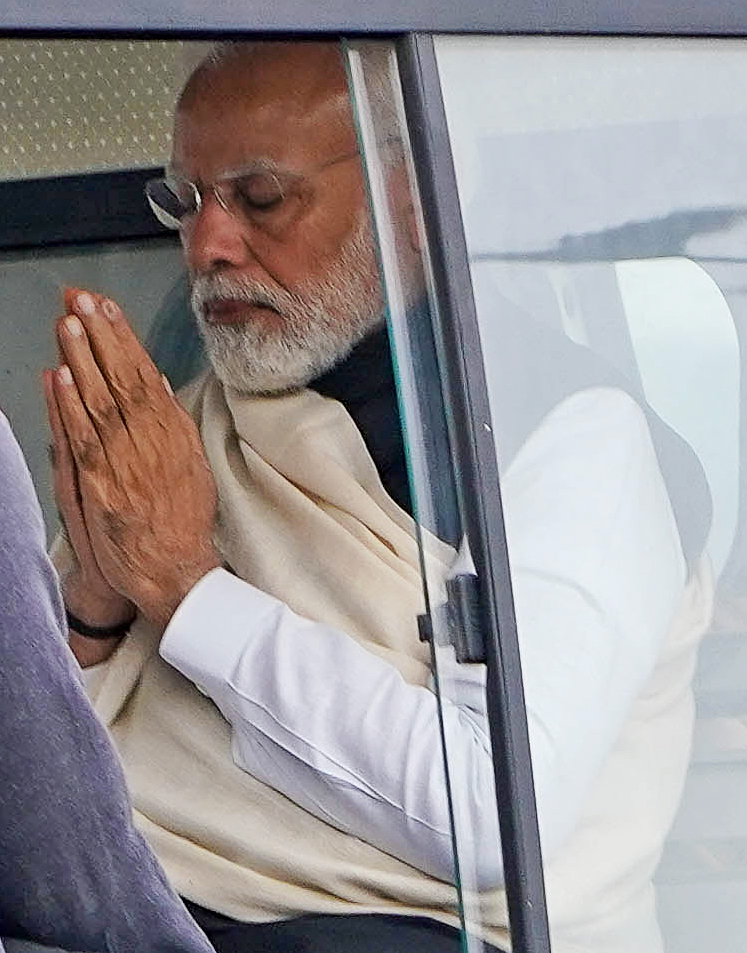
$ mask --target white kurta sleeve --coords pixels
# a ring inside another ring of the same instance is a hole
[[[580,803],[619,731],[629,704],[649,675],[684,583],[685,569],[674,519],[642,412],[627,394],[600,389],[575,395],[553,411],[522,448],[503,479],[503,495],[526,693],[533,766],[546,856],[562,845],[580,811]],[[328,823],[361,838],[442,880],[453,880],[454,866],[436,696],[432,691],[405,683],[397,670],[340,631],[296,616],[285,604],[222,570],[214,570],[197,584],[175,613],[161,643],[161,656],[211,697],[233,728],[233,756],[237,764]],[[448,737],[458,739],[449,754],[454,805],[467,829],[481,831],[476,841],[478,887],[485,889],[502,883],[491,752],[486,719],[483,665],[449,666],[450,698],[442,703]]]

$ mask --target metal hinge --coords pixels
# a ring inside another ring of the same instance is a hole
[[[452,644],[458,662],[486,662],[486,651],[484,637],[480,621],[480,600],[479,585],[465,539],[451,574],[445,583],[447,601],[435,607],[429,613],[418,616],[418,627],[421,640],[431,642],[435,641],[437,645]],[[457,566],[468,571],[453,571]]]

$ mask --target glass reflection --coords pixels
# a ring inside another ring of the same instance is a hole
[[[510,940],[489,731],[486,713],[486,669],[482,663],[458,661],[455,648],[466,629],[464,618],[452,614],[455,592],[469,593],[476,574],[458,503],[460,491],[450,449],[455,429],[464,425],[451,414],[442,392],[443,342],[435,329],[437,309],[420,202],[405,118],[394,47],[389,43],[353,42],[346,45],[353,92],[378,240],[407,457],[424,579],[433,671],[432,686],[438,695],[455,855],[455,870],[465,947],[471,951],[510,946]],[[393,139],[397,143],[399,162],[393,175],[387,160]]]
[[[744,102],[732,92],[743,87],[747,62],[741,43],[699,41],[454,39],[438,41],[439,63],[465,222],[494,421],[525,683],[553,949],[691,953],[706,946],[735,951],[743,946],[741,847],[745,818],[739,785],[744,763],[742,723],[744,600],[741,397],[747,192],[740,162],[747,134]]]

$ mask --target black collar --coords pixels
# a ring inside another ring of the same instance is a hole
[[[373,459],[383,484],[390,496],[408,513],[412,513],[404,448],[387,327],[382,327],[369,335],[356,346],[344,360],[307,385],[320,394],[337,400],[343,404],[357,426]]]

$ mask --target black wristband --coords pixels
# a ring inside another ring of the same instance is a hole
[[[89,638],[101,640],[115,638],[120,638],[126,634],[133,622],[132,618],[124,622],[111,626],[91,626],[78,618],[66,608],[66,616],[69,629],[73,630],[78,634]]]

